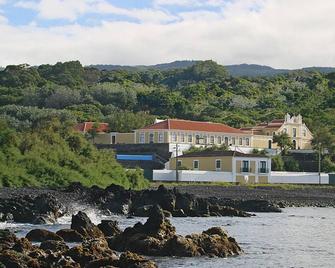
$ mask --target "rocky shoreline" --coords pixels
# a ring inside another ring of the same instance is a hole
[[[182,192],[175,188],[169,189],[162,185],[155,189],[149,189],[140,191],[128,190],[116,185],[111,185],[105,189],[94,186],[90,188],[85,187],[78,183],[73,183],[68,188],[53,190],[29,188],[15,189],[4,188],[0,190],[0,221],[28,223],[36,224],[55,223],[58,218],[66,214],[76,213],[78,209],[75,204],[85,205],[100,211],[104,215],[119,214],[128,216],[147,217],[150,210],[153,206],[158,205],[162,208],[166,216],[181,217],[235,216],[238,217],[250,217],[255,215],[249,212],[280,212],[281,210],[275,205],[265,200],[240,200],[212,197],[200,197],[186,192]]]
[[[157,204],[150,209],[147,221],[143,224],[139,222],[121,232],[116,221],[104,221],[97,225],[93,224],[87,215],[82,211],[72,216],[71,229],[60,230],[55,233],[44,229],[33,229],[23,238],[19,238],[13,233],[8,230],[0,230],[0,267],[29,267],[38,268],[42,267],[51,268],[66,267],[71,268],[88,267],[86,268],[105,267],[136,268],[153,268],[158,267],[154,262],[137,254],[143,254],[147,256],[169,256],[192,257],[198,256],[217,257],[227,257],[242,254],[242,250],[234,238],[228,236],[227,232],[220,227],[213,227],[201,233],[184,236],[177,235],[175,228],[166,217],[164,211]],[[69,247],[67,242],[77,243],[74,247]],[[116,251],[123,252],[119,257]],[[35,242],[40,242],[39,246]]]

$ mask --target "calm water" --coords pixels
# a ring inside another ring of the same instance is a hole
[[[290,208],[284,210],[282,214],[273,213],[257,214],[257,217],[247,218],[230,218],[226,217],[216,218],[172,218],[171,221],[176,227],[178,233],[183,235],[202,231],[213,226],[222,226],[228,231],[231,236],[235,237],[245,252],[242,256],[224,259],[216,258],[159,258],[155,259],[160,267],[166,268],[177,267],[204,267],[208,268],[213,267],[335,267],[335,208]],[[19,236],[25,235],[30,229],[37,228],[36,226],[15,224],[0,224],[0,228],[11,228],[17,231]],[[43,227],[54,231],[63,228],[69,227],[70,217],[65,217],[60,220],[59,224],[44,226]],[[119,220],[121,227],[131,226],[139,220],[143,221],[146,219],[128,219],[117,217],[107,217],[109,218]],[[103,218],[91,211],[87,211],[90,217],[97,223]]]

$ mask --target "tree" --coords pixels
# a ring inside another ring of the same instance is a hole
[[[293,143],[290,137],[287,133],[282,133],[274,135],[273,140],[274,143],[277,143],[280,148],[282,154],[285,155],[289,149],[293,148]]]

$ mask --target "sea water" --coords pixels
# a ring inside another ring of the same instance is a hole
[[[226,217],[192,218],[170,218],[172,224],[176,226],[177,233],[183,235],[194,233],[199,233],[213,226],[221,226],[227,230],[230,236],[234,237],[238,242],[244,251],[242,255],[225,259],[219,258],[180,258],[174,257],[154,258],[159,267],[167,268],[178,267],[198,267],[196,268],[226,267],[335,267],[335,208],[288,208],[283,210],[283,213],[258,213],[257,216],[249,218]],[[47,225],[11,224],[0,223],[0,228],[9,228],[17,232],[17,236],[23,236],[30,230],[36,228],[45,228],[54,231],[64,228],[70,228],[71,217],[67,216],[60,219],[57,224]],[[121,228],[125,228],[134,224],[138,221],[145,222],[146,218],[140,218],[128,219],[123,217],[115,216],[106,217],[98,214],[93,210],[86,210],[93,222],[98,223],[103,219],[109,219],[118,220]]]

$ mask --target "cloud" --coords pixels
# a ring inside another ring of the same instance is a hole
[[[104,12],[135,17],[142,20],[152,18],[142,23],[122,21],[103,21],[98,25],[92,27],[80,25],[76,23],[59,27],[41,27],[33,24],[29,26],[12,26],[8,24],[0,24],[1,39],[0,48],[0,66],[22,63],[37,64],[78,59],[85,64],[103,63],[108,64],[151,64],[183,59],[213,59],[222,64],[251,63],[263,64],[283,68],[294,68],[306,66],[335,66],[335,54],[334,50],[335,34],[332,25],[335,25],[335,2],[331,0],[323,0],[321,6],[317,0],[236,0],[227,2],[224,6],[215,11],[210,11],[203,9],[170,15],[168,11],[153,8],[143,9],[120,9],[104,1],[95,2],[95,8],[100,15]],[[167,15],[167,20],[172,20],[168,23],[161,23],[159,12]],[[76,7],[76,11],[67,14],[81,14],[83,9]],[[93,4],[93,0],[85,3]]]
[[[211,6],[215,6],[217,7],[222,6],[226,4],[228,0],[155,0],[153,2],[155,7],[156,6],[183,6],[194,7],[194,6],[198,7]]]
[[[41,0],[37,1],[20,1],[16,3],[16,6],[37,11],[39,18],[48,20],[63,19],[73,21],[86,14],[111,14],[124,16],[146,22],[169,22],[175,20],[175,17],[164,11],[150,8],[140,9],[132,9],[120,8],[104,0]]]

